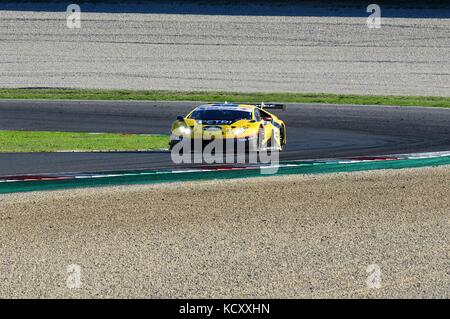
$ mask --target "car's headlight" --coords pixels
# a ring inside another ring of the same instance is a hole
[[[183,134],[187,135],[191,134],[191,129],[188,127],[184,126],[180,126],[179,129],[180,133]]]
[[[243,134],[246,130],[246,128],[240,127],[242,128],[237,128],[231,129],[231,134],[238,135]]]

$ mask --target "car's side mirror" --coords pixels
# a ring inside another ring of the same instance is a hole
[[[177,116],[177,120],[180,121],[184,121],[184,117],[182,116]]]

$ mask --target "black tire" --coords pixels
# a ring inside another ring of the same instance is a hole
[[[285,137],[286,132],[285,134],[285,128],[283,124],[280,129],[280,141],[279,150],[280,152],[283,150],[285,143],[286,145],[285,141],[286,135]]]
[[[264,128],[262,127],[260,127],[258,132],[257,143],[257,150],[258,152],[262,150],[264,145],[263,144],[264,139],[265,137]]]

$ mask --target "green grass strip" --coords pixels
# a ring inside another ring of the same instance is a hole
[[[216,101],[243,102],[259,102],[312,103],[345,104],[378,105],[415,106],[446,107],[450,107],[450,97],[416,96],[387,96],[365,95],[334,94],[312,93],[285,93],[281,92],[269,93],[251,93],[208,91],[178,91],[156,90],[109,90],[87,89],[0,89],[0,99],[48,99],[53,100],[66,99],[70,100],[74,99],[81,100],[140,100],[163,101],[199,101],[212,102]]]
[[[259,169],[253,169],[251,170],[233,170],[201,172],[171,173],[157,173],[157,171],[148,172],[141,172],[147,174],[139,175],[120,176],[114,177],[92,178],[46,181],[0,182],[0,193],[9,193],[67,189],[89,187],[97,187],[127,185],[140,184],[156,184],[160,183],[223,179],[230,179],[274,176],[272,175],[262,175]],[[347,172],[363,171],[385,169],[393,169],[412,168],[432,166],[450,165],[450,156],[433,158],[364,162],[343,164],[331,163],[326,163],[304,164],[294,167],[283,167],[279,169],[277,175],[308,174],[317,174]]]
[[[168,147],[168,136],[160,135],[113,134],[109,133],[94,134],[90,133],[56,132],[25,131],[0,131],[0,152],[44,152],[67,151],[112,151],[123,150],[127,151],[138,150],[147,150],[164,149]]]

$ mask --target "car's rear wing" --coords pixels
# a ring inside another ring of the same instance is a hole
[[[285,110],[286,108],[287,107],[283,104],[272,103],[268,103],[260,102],[262,103],[254,104],[250,104],[257,107],[258,107],[262,109],[280,109]]]

